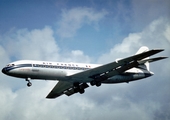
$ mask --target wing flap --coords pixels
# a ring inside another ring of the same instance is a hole
[[[65,95],[70,96],[74,94],[74,92],[75,94],[74,89],[70,89],[64,92],[64,94],[67,94]]]

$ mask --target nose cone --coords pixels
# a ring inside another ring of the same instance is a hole
[[[6,74],[7,73],[6,68],[3,68],[2,71],[2,73]]]

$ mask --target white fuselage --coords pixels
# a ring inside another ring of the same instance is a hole
[[[97,67],[102,66],[98,64],[90,64],[72,63],[53,62],[43,61],[37,61],[27,60],[23,60],[21,61],[17,61],[9,64],[5,67],[2,70],[2,72],[8,75],[20,78],[24,78],[27,79],[27,78],[31,79],[35,79],[52,80],[66,81],[75,82],[81,82],[81,79],[80,81],[70,81],[70,80],[69,77],[71,75],[87,70]],[[126,71],[122,74],[116,75],[107,79],[107,80],[102,81],[102,83],[116,83],[127,82],[136,80],[148,77],[154,74],[146,70],[142,70],[138,68],[133,68],[131,69]],[[86,81],[89,82],[91,81]]]

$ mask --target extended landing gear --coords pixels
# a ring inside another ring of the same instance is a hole
[[[30,81],[31,79],[30,78],[26,78],[26,81],[28,81],[27,85],[28,87],[32,86],[32,83]]]
[[[75,93],[80,92],[78,93],[82,94],[86,91],[82,88],[83,89],[78,88],[74,88],[74,91]]]
[[[75,93],[80,92],[78,93],[83,94],[85,92],[85,88],[87,88],[89,86],[85,83],[80,84],[77,82],[75,83],[74,84],[74,91]]]
[[[86,91],[84,89],[80,89],[79,92],[81,94],[82,94]]]
[[[101,86],[101,82],[99,82],[94,80],[90,82],[91,86],[92,86],[96,85],[97,87]]]
[[[27,84],[28,87],[32,86],[32,84],[33,83],[29,82]]]

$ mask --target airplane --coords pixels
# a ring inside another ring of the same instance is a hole
[[[136,54],[126,58],[121,59],[117,59],[114,61],[110,63],[106,64],[96,64],[80,63],[76,63],[54,62],[44,61],[24,60],[16,61],[8,64],[7,66],[2,69],[2,72],[7,75],[19,78],[23,78],[24,79],[28,82],[27,85],[29,87],[33,84],[29,81],[32,80],[36,79],[47,80],[52,80],[59,81],[47,96],[46,98],[52,99],[60,96],[64,94],[68,96],[75,94],[73,93],[78,93],[82,94],[86,91],[84,90],[89,87],[89,83],[92,87],[94,85],[98,87],[102,84],[104,84],[127,83],[149,77],[153,75],[154,73],[150,71],[149,67],[149,63],[167,58],[168,57],[163,57],[149,58],[149,57],[162,51],[164,51],[164,49],[155,49],[149,50],[149,48],[145,46],[144,46],[140,48]]]

